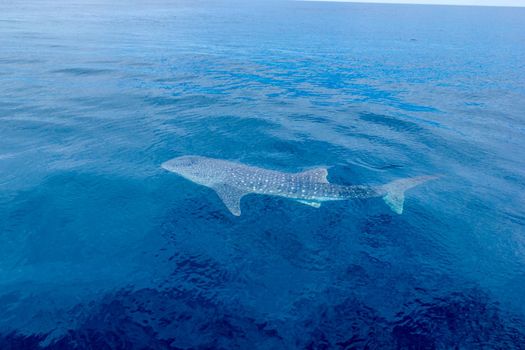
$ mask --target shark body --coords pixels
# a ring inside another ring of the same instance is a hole
[[[241,215],[241,200],[243,196],[252,193],[285,197],[313,207],[319,208],[322,202],[354,199],[360,198],[383,197],[386,204],[397,214],[403,214],[404,192],[408,189],[427,181],[436,178],[436,176],[422,176],[397,180],[385,185],[375,186],[360,185],[346,186],[329,183],[327,179],[328,172],[326,168],[316,168],[297,173],[287,173],[250,166],[229,161],[198,156],[183,156],[164,162],[161,166],[168,171],[173,172],[193,182],[210,188],[215,191],[232,214],[237,216]]]

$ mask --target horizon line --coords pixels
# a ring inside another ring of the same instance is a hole
[[[451,3],[444,1],[434,0],[430,2],[415,1],[409,0],[394,0],[390,1],[386,0],[297,0],[295,1],[316,2],[333,2],[348,3],[371,4],[398,5],[414,5],[437,6],[455,6],[462,7],[460,6],[469,7],[486,7],[525,8],[525,3],[521,4],[517,4],[505,3],[502,4],[497,2],[484,4],[482,3],[474,3],[470,2],[462,3]]]

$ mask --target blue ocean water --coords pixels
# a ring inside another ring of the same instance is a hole
[[[207,1],[8,1],[0,1],[0,349],[516,349],[525,347],[525,9],[357,4],[281,1],[259,2]],[[243,198],[241,218],[232,216],[213,192],[159,168],[169,158],[190,154],[225,159],[279,171],[296,172],[316,166],[330,166],[329,181],[340,184],[385,183],[399,178],[439,173],[443,177],[408,191],[403,215],[396,215],[379,199],[328,203],[317,209],[283,199],[253,195]]]

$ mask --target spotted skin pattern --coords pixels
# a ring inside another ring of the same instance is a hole
[[[278,196],[293,199],[305,204],[315,207],[319,207],[321,202],[353,199],[360,198],[382,197],[395,213],[401,214],[403,209],[404,190],[436,177],[428,176],[398,180],[384,186],[368,186],[364,185],[346,186],[332,184],[327,181],[327,168],[317,168],[298,173],[288,173],[259,168],[229,161],[198,156],[182,156],[162,163],[162,167],[198,184],[214,189],[231,212],[237,216],[241,214],[240,201],[243,196],[251,193]]]

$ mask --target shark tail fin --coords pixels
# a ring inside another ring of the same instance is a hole
[[[421,176],[417,177],[402,179],[393,181],[385,185],[381,186],[383,193],[387,193],[383,197],[384,202],[390,207],[392,211],[398,214],[402,214],[404,209],[405,191],[406,191],[418,185],[430,180],[438,178],[438,176]]]

